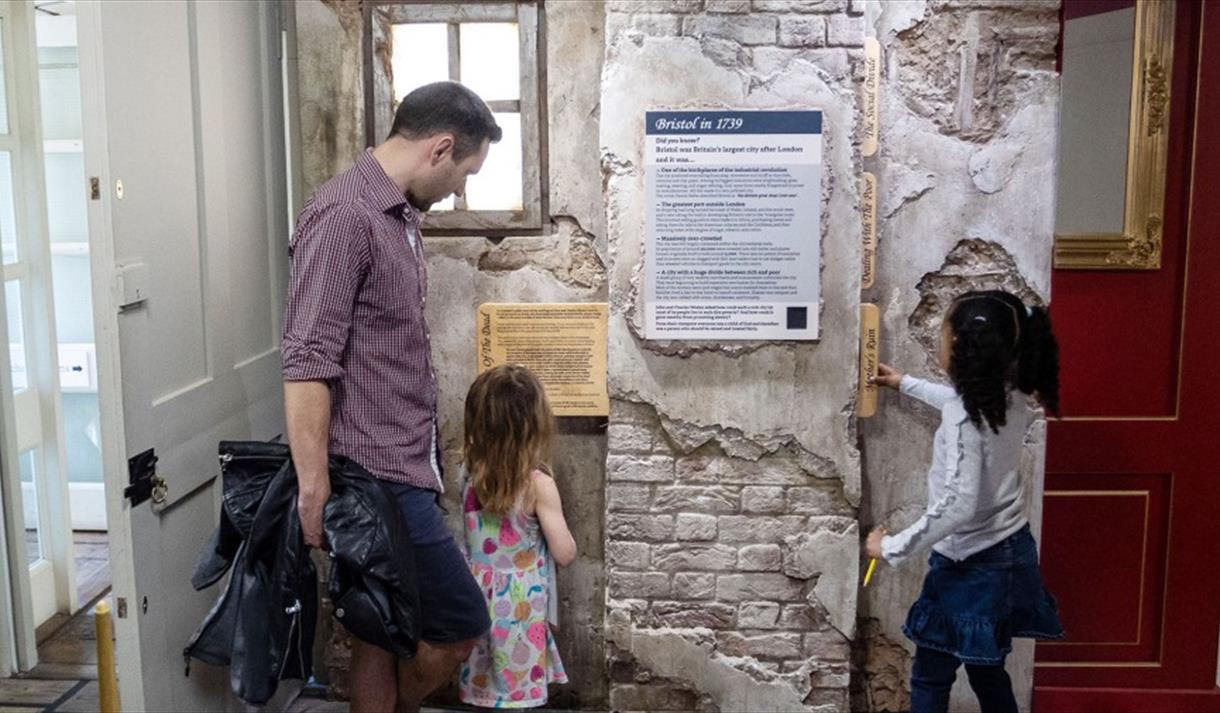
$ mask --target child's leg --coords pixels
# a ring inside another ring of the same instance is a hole
[[[1011,681],[1003,665],[985,666],[967,664],[966,669],[971,687],[974,691],[979,701],[982,713],[1018,713],[1018,707],[1013,693]]]
[[[950,691],[956,678],[956,671],[960,663],[956,656],[924,647],[917,647],[912,669],[912,713],[945,713],[948,709]]]

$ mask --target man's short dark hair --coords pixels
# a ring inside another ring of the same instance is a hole
[[[502,129],[497,125],[491,112],[484,101],[470,89],[457,82],[445,81],[421,86],[408,94],[397,107],[390,137],[397,135],[412,140],[423,140],[444,132],[452,133],[455,138],[453,160],[460,161],[480,150],[484,140],[496,143],[502,138]]]

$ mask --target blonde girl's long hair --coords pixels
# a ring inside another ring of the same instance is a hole
[[[554,425],[554,419],[542,385],[528,369],[519,365],[501,365],[484,372],[472,384],[465,402],[464,460],[472,479],[472,486],[483,509],[495,514],[508,513],[529,483],[530,474],[535,468],[547,471]]]

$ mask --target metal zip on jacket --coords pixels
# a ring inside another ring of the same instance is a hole
[[[279,664],[276,679],[277,681],[282,680],[284,671],[288,662],[289,657],[289,653],[292,649],[292,643],[295,635],[299,640],[299,635],[297,631],[302,606],[299,599],[295,599],[292,605],[285,608],[285,612],[292,615],[292,617],[286,643],[288,648],[282,653],[283,657]],[[300,644],[298,640],[296,648],[300,656]]]

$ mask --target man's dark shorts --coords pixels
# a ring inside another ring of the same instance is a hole
[[[408,527],[414,551],[422,616],[422,640],[432,643],[454,643],[482,637],[490,630],[490,622],[487,602],[471,573],[466,558],[444,520],[437,492],[399,483],[386,483],[397,500]]]

